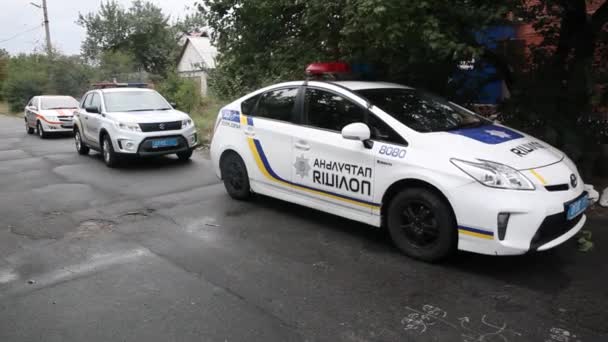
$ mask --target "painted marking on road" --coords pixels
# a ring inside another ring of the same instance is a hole
[[[420,335],[427,333],[433,326],[442,325],[456,330],[460,335],[462,342],[480,342],[499,341],[508,342],[510,337],[520,339],[522,334],[509,328],[506,323],[498,323],[490,322],[486,315],[482,315],[480,320],[476,325],[479,327],[471,327],[472,320],[467,316],[457,318],[458,325],[449,319],[447,311],[433,305],[425,304],[420,309],[416,309],[409,307],[405,307],[410,313],[400,321],[406,331]]]

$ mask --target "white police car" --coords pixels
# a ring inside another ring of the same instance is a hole
[[[32,134],[36,133],[40,138],[46,138],[55,133],[60,133],[71,132],[73,127],[73,113],[78,107],[78,101],[70,96],[48,95],[34,96],[28,103],[24,109],[25,127],[27,133]]]
[[[78,154],[87,154],[92,149],[102,152],[105,164],[110,167],[116,166],[122,156],[137,156],[141,157],[176,154],[180,160],[186,160],[190,158],[193,150],[198,144],[196,130],[192,120],[186,113],[176,110],[156,91],[145,88],[146,84],[118,84],[111,83],[98,85],[99,89],[90,91],[84,95],[74,118],[74,140]]]
[[[564,153],[533,137],[487,120],[439,97],[406,86],[376,82],[355,82],[300,81],[277,84],[256,91],[225,106],[219,113],[211,146],[211,156],[218,176],[222,178],[228,193],[235,199],[246,199],[253,192],[274,197],[377,226],[386,225],[396,245],[408,255],[425,260],[438,260],[456,249],[491,255],[507,255],[546,250],[561,244],[577,233],[585,223],[588,198],[576,167]]]

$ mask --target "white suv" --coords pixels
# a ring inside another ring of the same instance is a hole
[[[74,136],[76,148],[79,154],[87,154],[90,148],[101,152],[106,166],[115,167],[122,157],[129,156],[154,156],[172,154],[177,154],[180,160],[188,160],[198,142],[196,131],[192,120],[188,114],[176,110],[157,92],[151,89],[139,88],[112,88],[92,90],[84,95],[74,117]]]

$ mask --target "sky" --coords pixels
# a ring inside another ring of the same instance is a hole
[[[10,54],[27,53],[44,50],[45,38],[43,25],[43,11],[31,5],[29,1],[40,4],[43,0],[0,0],[0,48],[6,49]],[[79,13],[83,14],[97,10],[103,0],[47,0],[49,16],[51,41],[54,47],[66,54],[79,54],[81,42],[86,34],[83,29],[75,23]],[[162,8],[165,13],[173,18],[184,16],[188,11],[188,7],[192,10],[195,0],[149,0]],[[116,0],[127,8],[132,0]]]

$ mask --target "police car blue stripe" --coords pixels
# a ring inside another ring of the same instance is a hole
[[[463,226],[458,226],[459,229],[472,232],[475,233],[489,236],[493,236],[494,235],[493,232],[491,232],[479,229]]]
[[[468,128],[456,130],[448,131],[450,133],[460,135],[488,144],[498,144],[513,140],[518,139],[523,137],[523,135],[512,130],[507,128],[495,125],[484,125],[484,126],[473,128]]]

